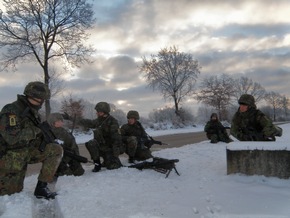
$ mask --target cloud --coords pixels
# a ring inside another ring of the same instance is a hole
[[[289,15],[289,2],[285,0],[255,0],[236,1],[228,0],[207,0],[201,1],[181,0],[177,1],[169,0],[117,0],[111,1],[99,0],[91,1],[97,21],[93,28],[89,31],[91,35],[87,43],[92,44],[96,50],[93,63],[84,65],[70,73],[64,71],[60,63],[53,63],[54,70],[59,73],[65,81],[65,91],[57,98],[71,94],[88,100],[94,103],[98,101],[107,101],[116,105],[125,111],[136,108],[142,114],[147,115],[152,109],[162,107],[167,104],[172,104],[170,100],[164,101],[160,93],[146,87],[146,83],[137,68],[141,63],[141,57],[156,54],[163,48],[176,45],[181,52],[191,53],[200,63],[202,67],[198,81],[207,75],[226,73],[234,77],[246,76],[261,84],[268,91],[276,91],[289,96],[288,84],[290,72],[289,56],[290,52]],[[9,90],[8,94],[1,98],[0,103],[14,99],[17,93],[21,92],[28,81],[39,79],[42,75],[42,69],[34,63],[20,65],[17,72],[1,73],[0,82],[0,91]]]

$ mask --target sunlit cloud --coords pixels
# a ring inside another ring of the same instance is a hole
[[[202,67],[198,82],[205,76],[217,74],[226,73],[236,77],[244,75],[264,85],[266,89],[277,90],[282,93],[289,93],[288,85],[286,81],[290,81],[290,32],[289,1],[283,0],[276,1],[272,0],[246,0],[242,1],[222,0],[211,0],[197,1],[181,0],[177,1],[169,0],[147,1],[141,0],[117,1],[100,0],[92,2],[97,20],[93,28],[89,31],[91,35],[87,43],[93,45],[97,52],[93,55],[94,62],[82,65],[80,69],[74,69],[72,73],[63,70],[61,64],[54,65],[54,69],[62,74],[60,78],[65,80],[65,89],[61,95],[72,94],[94,102],[104,100],[118,105],[122,110],[135,109],[141,114],[146,115],[155,108],[162,108],[166,106],[173,106],[170,99],[164,100],[159,92],[149,88],[143,75],[137,67],[141,65],[143,56],[148,57],[152,54],[157,54],[162,48],[175,45],[183,52],[190,53],[199,61]],[[32,64],[20,65],[18,71],[12,74],[0,72],[0,90],[3,94],[8,84],[16,88],[9,90],[13,93],[19,92],[26,83],[31,80],[41,79],[42,69],[34,63]],[[190,98],[182,103],[192,106],[197,104]],[[0,103],[7,101],[3,98]]]

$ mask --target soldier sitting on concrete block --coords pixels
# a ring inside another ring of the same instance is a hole
[[[277,136],[282,136],[282,128],[279,127],[273,124],[272,122],[264,113],[257,109],[255,102],[254,96],[247,94],[242,94],[238,101],[239,105],[238,111],[234,114],[231,125],[231,134],[236,138],[241,141],[275,141]]]

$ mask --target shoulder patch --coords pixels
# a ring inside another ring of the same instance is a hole
[[[9,125],[12,127],[17,125],[16,122],[16,114],[8,114],[9,121]]]

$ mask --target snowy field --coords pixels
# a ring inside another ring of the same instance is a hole
[[[167,179],[165,175],[152,170],[139,170],[124,167],[116,170],[103,170],[98,173],[91,172],[92,166],[85,166],[86,170],[85,174],[80,177],[67,176],[59,178],[55,188],[59,194],[54,202],[58,205],[59,210],[56,217],[75,218],[93,218],[97,217],[104,218],[211,218],[283,218],[290,217],[290,179],[269,178],[262,176],[226,175],[226,143],[210,144],[208,140],[197,144],[187,145],[177,148],[166,149],[152,153],[156,156],[181,160],[175,165],[181,176],[172,171]],[[34,190],[37,180],[37,175],[26,177],[23,192],[9,196],[0,196],[0,218],[23,218],[38,217],[35,211],[38,206],[33,195]],[[280,125],[283,129],[283,136],[273,143],[289,145],[290,137],[290,124]],[[177,133],[178,129],[170,131],[148,132],[152,136]],[[78,136],[78,142],[83,142],[88,140],[87,136]],[[182,132],[199,131],[203,128],[190,128]],[[48,206],[52,203],[42,199],[42,205]],[[230,146],[239,146],[241,142],[233,142]],[[127,166],[127,158],[123,158],[122,163]],[[247,142],[247,146],[251,146],[251,142]]]

